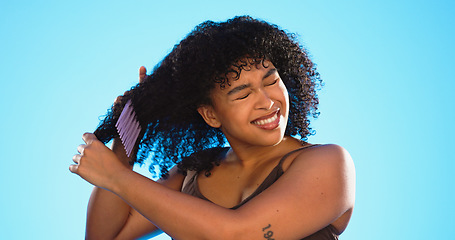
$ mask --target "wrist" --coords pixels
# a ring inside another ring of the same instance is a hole
[[[133,168],[133,164],[131,164],[131,158],[126,155],[126,152],[120,138],[114,138],[112,144],[111,148],[112,150],[122,163],[125,166],[129,169],[132,170]]]
[[[118,170],[116,174],[113,178],[111,185],[109,189],[112,192],[120,196],[124,191],[124,189],[132,186],[131,181],[132,178],[136,173],[127,167],[123,167]]]

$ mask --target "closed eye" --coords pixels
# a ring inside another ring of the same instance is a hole
[[[236,100],[240,100],[245,99],[251,94],[249,93],[241,97],[234,99]]]
[[[278,78],[276,79],[272,82],[265,85],[265,86],[269,86],[273,85],[277,83],[279,79]]]

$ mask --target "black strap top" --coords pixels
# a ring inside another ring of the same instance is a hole
[[[287,157],[293,153],[309,147],[316,146],[314,145],[310,145],[292,151],[283,156],[282,158],[262,183],[253,193],[231,209],[237,209],[269,187],[277,180],[282,176],[284,172],[282,168],[282,164]],[[182,188],[182,192],[199,198],[207,201],[211,201],[200,192],[197,180],[198,173],[189,173],[187,176],[188,179],[185,179],[184,184]],[[339,235],[336,233],[338,232],[334,226],[328,224],[328,226],[311,235],[304,238],[301,240],[337,240]],[[223,157],[230,148],[220,148],[220,150],[214,157]]]

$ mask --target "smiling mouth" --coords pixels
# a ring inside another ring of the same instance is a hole
[[[280,111],[278,110],[270,116],[256,120],[252,121],[251,123],[260,127],[268,127],[277,126],[279,122],[279,113]]]

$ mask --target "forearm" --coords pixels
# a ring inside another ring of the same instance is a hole
[[[105,145],[98,141],[92,133],[85,133],[82,138],[86,144],[78,146],[78,154],[72,158],[76,164],[70,166],[70,171],[77,174],[89,182],[101,188],[113,192],[133,208],[133,213],[139,212],[144,224],[152,225],[146,232],[151,232],[158,227],[173,237],[179,239],[217,239],[221,236],[227,239],[240,239],[231,237],[231,233],[237,233],[239,228],[242,224],[237,216],[236,211],[227,209],[206,201],[180,192],[184,176],[175,172],[166,182],[158,183],[133,171],[123,163],[124,161],[118,157],[117,153],[108,149]],[[118,206],[125,206],[110,195],[100,190],[96,189],[89,208],[89,220],[90,226],[99,227],[99,222],[110,221],[116,224],[115,228],[110,226],[114,236],[120,229],[122,236],[126,229],[131,233],[124,236],[132,236],[134,230],[125,226],[135,226],[131,220],[138,214],[129,215],[127,211]],[[96,234],[101,233],[105,229],[97,229]],[[113,215],[108,214],[110,210],[117,213]],[[106,219],[113,216],[116,220]],[[128,216],[125,223],[124,215]],[[118,227],[123,223],[125,227]]]
[[[89,239],[113,239],[121,230],[125,224],[131,210],[130,206],[123,200],[111,192],[94,186],[94,188],[90,198],[87,211],[86,238]]]
[[[112,190],[155,225],[176,239],[221,239],[220,236],[229,238],[236,223],[234,210],[226,209],[208,202],[165,187],[144,177],[139,174],[127,172],[120,173],[123,181],[116,183],[116,187]]]
[[[125,201],[109,191],[94,186],[89,202],[87,212],[86,235],[87,239],[113,239],[121,230],[125,224],[130,214],[131,208]],[[124,152],[123,147],[119,139],[114,139],[112,146],[112,149],[118,158],[132,171],[132,166],[129,165],[129,159]]]

